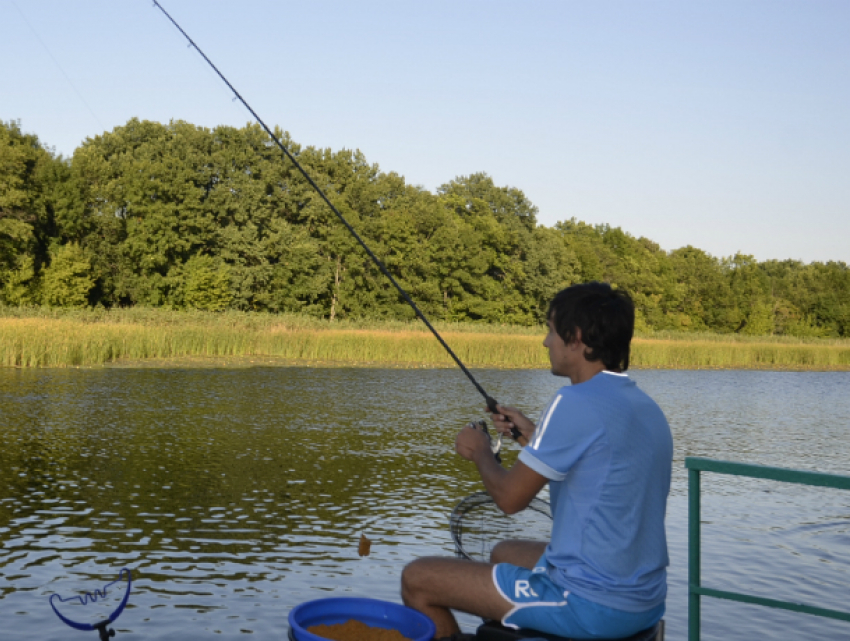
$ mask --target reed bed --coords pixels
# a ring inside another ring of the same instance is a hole
[[[683,340],[637,338],[633,341],[632,358],[633,366],[637,368],[654,369],[756,369],[789,370],[850,370],[850,343],[833,341],[822,343],[806,342],[793,343],[750,340],[746,341]]]
[[[205,358],[228,359],[267,357],[287,362],[371,366],[416,367],[450,367],[455,365],[443,348],[420,323],[332,323],[304,316],[238,313],[220,314],[137,309],[133,310],[73,312],[34,310],[27,314],[20,310],[1,310],[0,321],[0,367],[87,367],[138,362]],[[714,336],[690,338],[684,337],[637,337],[633,343],[632,366],[636,368],[719,369],[850,370],[850,340],[796,341],[731,337],[725,341]],[[541,345],[544,333],[541,328],[447,324],[436,324],[439,331],[464,364],[473,367],[524,368],[549,368],[547,351]]]
[[[430,333],[419,331],[393,331],[362,329],[271,328],[217,327],[199,325],[149,326],[132,323],[87,323],[66,319],[8,319],[0,319],[0,365],[8,367],[45,367],[96,366],[125,360],[174,359],[189,357],[225,357],[266,356],[295,361],[412,367],[451,366],[453,361]],[[545,365],[539,337],[446,331],[442,335],[463,362],[471,367],[540,367]]]

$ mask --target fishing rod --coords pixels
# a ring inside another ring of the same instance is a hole
[[[488,410],[492,413],[497,413],[497,401],[487,393],[433,326],[424,314],[391,274],[384,264],[371,250],[352,226],[338,210],[323,191],[284,145],[217,67],[157,0],[153,0],[153,5],[160,10],[188,41],[190,46],[198,52],[261,126],[296,168],[353,236],[381,271],[389,280],[443,347],[485,400]],[[511,434],[516,441],[521,435],[517,427],[511,427]]]

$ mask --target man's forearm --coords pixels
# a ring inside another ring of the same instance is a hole
[[[512,504],[509,480],[509,471],[496,461],[489,451],[481,455],[476,457],[475,463],[487,491],[501,510],[507,513],[512,513],[526,506],[517,508]]]
[[[544,487],[548,480],[530,468],[520,461],[516,462],[513,467],[507,470],[498,463],[489,451],[476,453],[474,461],[487,491],[501,510],[507,514],[513,514],[526,508],[539,491]]]

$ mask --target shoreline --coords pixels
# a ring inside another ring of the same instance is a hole
[[[89,367],[131,368],[136,367],[226,367],[287,366],[392,368],[396,369],[455,368],[456,364],[427,328],[411,323],[335,323],[291,315],[211,314],[183,313],[151,309],[119,312],[82,312],[0,316],[0,368]],[[636,336],[632,345],[631,369],[669,369],[673,370],[734,369],[792,371],[850,371],[850,340],[791,340],[786,338],[680,334],[655,336]],[[548,354],[542,343],[545,334],[541,328],[446,324],[436,325],[441,335],[467,368],[549,369]]]

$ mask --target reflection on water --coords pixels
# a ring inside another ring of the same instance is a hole
[[[482,400],[457,370],[249,369],[0,370],[0,617],[18,638],[67,639],[76,634],[49,611],[48,596],[94,589],[114,579],[122,566],[134,570],[131,602],[115,626],[122,637],[143,639],[228,638],[245,632],[280,638],[291,606],[329,594],[368,596],[398,601],[398,576],[405,562],[423,554],[453,553],[446,520],[456,501],[481,487],[472,466],[452,454],[456,428],[482,413]],[[632,375],[663,406],[673,427],[676,457],[668,523],[672,559],[667,638],[684,638],[686,626],[686,478],[682,459],[694,455],[847,474],[850,375],[841,373],[700,372],[638,371]],[[850,572],[850,497],[844,493],[705,475],[703,558],[705,584],[843,609]],[[850,624],[704,599],[704,639],[785,639],[790,628],[803,638],[850,638]],[[486,371],[476,374],[494,397],[534,415],[560,383],[547,372]],[[371,556],[359,558],[356,546],[361,532],[373,540]]]

